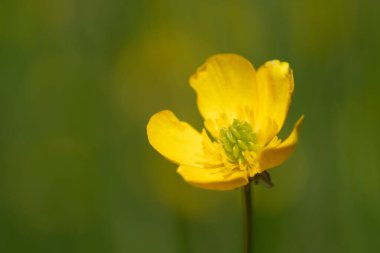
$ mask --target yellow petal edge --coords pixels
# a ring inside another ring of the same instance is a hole
[[[266,170],[277,166],[281,164],[287,160],[293,152],[297,144],[298,140],[299,131],[304,119],[304,115],[302,115],[296,123],[292,131],[288,137],[284,141],[277,145],[271,147],[270,145],[264,149],[260,156],[260,173]]]
[[[239,111],[248,108],[252,109],[256,107],[253,97],[255,92],[256,80],[256,71],[250,62],[241,56],[234,54],[219,54],[208,58],[204,64],[198,68],[195,74],[190,77],[190,84],[197,94],[197,104],[200,112],[205,120],[215,120],[220,124],[231,124],[234,119],[239,118]],[[215,134],[219,132],[217,130],[212,133]]]
[[[292,71],[288,63],[277,60],[273,60],[265,63],[258,69],[257,76],[257,93],[255,94],[255,98],[258,102],[259,106],[259,110],[257,110],[256,121],[257,128],[263,131],[269,140],[276,136],[281,129],[286,119],[291,101],[291,99],[294,89],[294,81]],[[267,123],[271,123],[271,126],[268,127]]]
[[[183,164],[197,167],[198,161],[202,160],[203,154],[202,137],[200,133],[187,123],[179,120],[174,114],[174,113],[168,110],[164,110],[153,115],[150,119],[147,126],[147,133],[150,144],[161,154],[169,160],[174,162],[177,164]]]
[[[215,170],[186,166],[183,165],[179,167],[177,171],[184,179],[186,181],[191,184],[200,188],[212,190],[230,190],[238,188],[245,185],[249,182],[247,177],[247,173],[242,171],[233,173],[233,174],[227,176],[222,173],[215,172]]]

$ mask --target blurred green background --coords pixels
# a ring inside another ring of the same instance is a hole
[[[254,252],[375,252],[378,248],[380,225],[380,157],[378,145],[380,134],[379,66],[380,50],[379,16],[380,2],[369,0],[270,1],[172,0],[109,1],[91,0],[1,0],[0,8],[0,252],[198,252],[241,252],[242,225],[240,191],[218,192],[201,190],[188,185],[175,173],[176,166],[162,158],[147,142],[145,126],[150,116],[161,109],[171,109],[182,119],[201,129],[202,121],[196,107],[195,94],[188,84],[188,78],[205,59],[215,53],[228,52],[242,54],[258,67],[267,60],[276,58],[290,62],[294,72],[296,87],[291,109],[282,137],[287,135],[300,114],[306,115],[299,145],[291,159],[279,168],[271,170],[275,188],[254,187]]]

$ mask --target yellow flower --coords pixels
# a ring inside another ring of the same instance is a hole
[[[294,87],[293,75],[288,63],[275,60],[267,62],[256,71],[249,61],[242,57],[234,54],[220,54],[211,57],[204,63],[190,79],[191,87],[197,92],[197,104],[204,121],[205,129],[200,133],[187,123],[179,120],[171,111],[165,110],[157,113],[151,117],[147,126],[148,139],[151,145],[166,158],[179,165],[177,171],[187,182],[200,188],[216,190],[229,190],[246,185],[252,180],[255,175],[282,164],[292,153],[297,143],[299,128],[303,120],[303,116],[297,121],[291,133],[283,142],[277,136],[283,125],[287,115]]]

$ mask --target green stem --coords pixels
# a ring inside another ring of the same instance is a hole
[[[190,251],[190,247],[188,239],[189,239],[188,228],[188,223],[186,218],[182,212],[178,211],[176,216],[177,218],[176,222],[178,233],[178,243],[179,241],[178,248],[178,252],[185,253],[189,253]]]
[[[243,252],[246,253],[252,253],[253,251],[252,252],[253,246],[252,248],[253,243],[252,230],[252,217],[253,213],[252,202],[252,198],[251,185],[250,183],[248,184],[242,188],[245,211],[245,226],[244,231],[245,236]]]

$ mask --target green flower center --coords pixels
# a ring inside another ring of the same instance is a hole
[[[253,132],[252,128],[249,123],[240,121],[235,119],[230,127],[226,128],[222,128],[219,133],[219,142],[222,146],[229,161],[233,163],[246,163],[247,161],[244,154],[248,151],[255,152],[257,149],[257,135]]]

